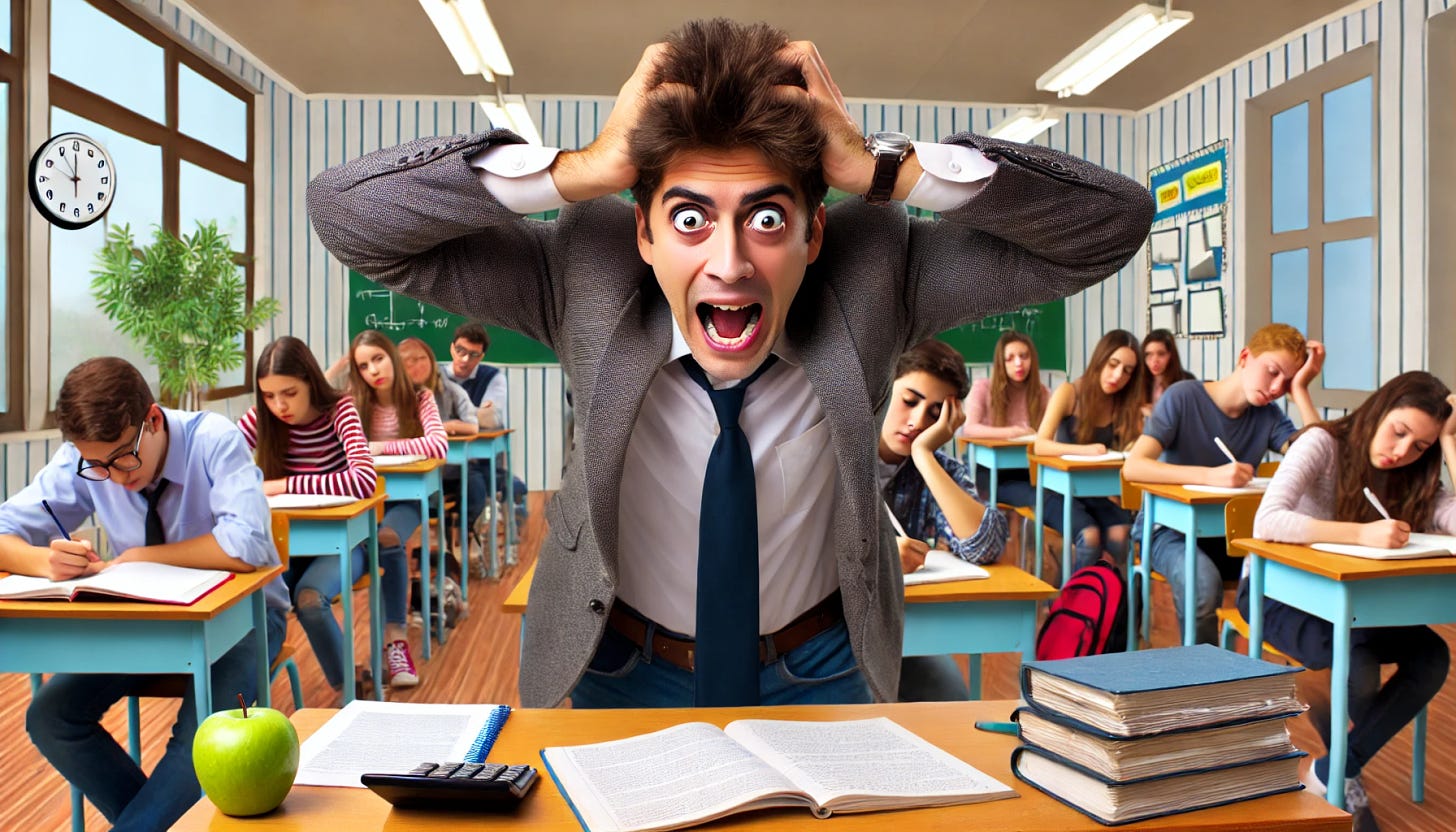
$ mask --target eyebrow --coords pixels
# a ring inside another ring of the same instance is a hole
[[[913,388],[907,386],[904,390],[917,396],[921,399],[927,399],[930,398],[923,393]]]
[[[792,189],[780,182],[745,194],[740,200],[740,206],[759,202],[773,196],[783,196],[793,199],[795,195]],[[680,198],[715,208],[717,207],[716,201],[707,195],[692,190],[683,186],[673,186],[664,192],[661,199],[664,203],[673,198]]]

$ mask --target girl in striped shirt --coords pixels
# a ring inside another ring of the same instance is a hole
[[[350,353],[349,390],[360,415],[372,454],[414,454],[443,459],[447,456],[447,437],[431,391],[416,388],[405,374],[395,345],[378,330],[363,330],[351,341]],[[388,682],[392,687],[410,687],[418,684],[418,676],[405,635],[410,591],[407,570],[400,570],[401,581],[384,583],[386,659]],[[416,501],[392,501],[385,503],[385,516],[378,527],[381,561],[386,553],[405,564],[404,544],[421,524],[420,506]]]
[[[350,398],[328,384],[308,347],[297,338],[286,336],[269,343],[260,354],[255,373],[256,402],[238,423],[264,474],[263,490],[269,495],[287,493],[336,495],[360,499],[373,495],[377,483],[373,460],[355,405]],[[331,607],[331,599],[341,592],[338,563],[331,557],[291,557],[285,579],[299,621],[330,686],[339,692],[344,680],[342,631]],[[366,553],[362,544],[351,553],[351,584],[365,572]],[[382,560],[388,573],[404,574],[406,565],[401,550],[397,563]]]

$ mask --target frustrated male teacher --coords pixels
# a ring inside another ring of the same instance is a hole
[[[895,697],[903,628],[902,569],[876,489],[875,430],[899,354],[931,335],[979,318],[1081,291],[1122,267],[1147,236],[1153,210],[1149,193],[1130,179],[1046,148],[959,134],[937,145],[886,132],[863,138],[816,48],[768,26],[715,20],[691,23],[645,51],[596,140],[575,153],[527,146],[509,131],[413,142],[367,155],[317,176],[308,190],[308,210],[321,241],[342,261],[393,290],[539,339],[554,350],[573,383],[579,444],[547,513],[550,531],[540,553],[526,619],[519,692],[525,706],[619,707],[862,702]],[[908,217],[901,203],[942,212],[938,221]],[[825,210],[827,186],[856,195]],[[556,221],[529,221],[520,215],[557,207]],[[636,205],[615,195],[630,187]]]

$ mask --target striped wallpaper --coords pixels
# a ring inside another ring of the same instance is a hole
[[[1383,38],[1380,135],[1382,240],[1381,297],[1385,310],[1419,309],[1424,295],[1423,58],[1425,17],[1444,11],[1452,0],[1380,0],[1307,32],[1300,32],[1144,112],[1074,111],[1036,141],[1145,181],[1147,169],[1221,138],[1232,140],[1233,218],[1242,194],[1238,108],[1243,100],[1348,49]],[[418,137],[485,130],[489,123],[473,100],[454,98],[415,99],[306,96],[222,38],[185,6],[165,0],[126,0],[259,91],[256,204],[257,289],[280,299],[284,312],[260,334],[264,340],[286,333],[304,338],[326,364],[345,350],[346,270],[323,249],[309,227],[304,206],[305,185],[319,171],[373,150]],[[559,477],[565,432],[564,379],[555,367],[509,367],[513,439],[516,472],[534,489],[554,488]],[[1119,325],[1141,334],[1145,328],[1146,279],[1144,257],[1140,253],[1130,265],[1098,286],[1067,300],[1068,360],[1074,376],[1100,334]],[[983,131],[1014,109],[998,105],[851,100],[851,113],[866,130],[899,129],[918,139],[933,140],[959,130]],[[592,141],[611,109],[610,97],[528,96],[545,142],[572,149]],[[54,434],[30,434],[5,443],[0,460],[0,498],[24,484],[55,448]],[[1425,344],[1424,319],[1415,313],[1413,326],[1382,328],[1381,378],[1423,363]],[[1231,336],[1214,341],[1183,342],[1186,365],[1209,378],[1228,370],[1244,334],[1236,319]],[[1238,308],[1242,263],[1237,221],[1229,231],[1232,268],[1223,279],[1230,310]],[[234,418],[248,405],[244,397],[214,405]]]

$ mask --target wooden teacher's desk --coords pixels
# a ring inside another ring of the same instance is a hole
[[[959,832],[976,829],[1033,832],[1077,832],[1107,828],[1014,778],[1008,766],[1016,738],[973,729],[975,720],[1005,720],[1018,703],[1011,701],[986,702],[691,709],[577,711],[565,709],[524,709],[513,711],[488,759],[493,762],[534,765],[542,779],[514,814],[500,814],[395,809],[368,789],[295,786],[279,810],[258,818],[231,818],[221,815],[205,797],[172,828],[186,832],[316,832],[323,829],[401,832],[468,829],[580,832],[581,827],[543,767],[539,754],[541,748],[619,739],[690,721],[703,721],[722,726],[736,719],[846,720],[885,716],[1016,790],[1019,797],[978,804],[916,810],[836,815],[824,823],[802,807],[733,815],[701,828],[715,830],[812,830],[836,832],[895,829]],[[1137,823],[1138,830],[1245,830],[1261,828],[1315,832],[1349,832],[1351,818],[1305,790]],[[301,737],[307,738],[335,711],[305,709],[292,716]],[[405,760],[406,768],[423,761]]]

